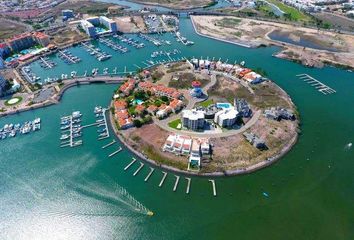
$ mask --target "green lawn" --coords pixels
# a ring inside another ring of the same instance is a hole
[[[181,125],[181,120],[179,119],[177,119],[168,123],[168,126],[175,129],[179,129],[177,128],[180,123]]]
[[[213,99],[209,99],[207,100],[197,104],[198,106],[207,107],[212,104],[214,103]]]
[[[299,10],[293,7],[287,5],[277,0],[267,0],[271,3],[272,3],[281,9],[285,14],[289,14],[291,16],[291,20],[298,21],[307,21],[311,20],[311,18]]]

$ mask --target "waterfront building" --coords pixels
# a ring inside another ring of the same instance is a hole
[[[208,154],[206,155],[210,154],[210,142],[208,138],[201,138],[199,139],[200,143],[200,148],[201,154]]]
[[[133,127],[134,125],[131,117],[127,118],[124,118],[126,119],[120,118],[118,119],[118,123],[121,129],[127,129]]]
[[[82,20],[81,22],[81,26],[86,33],[89,37],[95,37],[96,35],[96,30],[93,24],[86,20]]]
[[[129,79],[129,80],[125,82],[125,83],[120,86],[119,91],[125,96],[129,96],[134,89],[135,87],[135,83],[136,83],[135,79]]]
[[[193,110],[184,110],[182,113],[182,124],[185,128],[193,130],[203,129],[205,124],[205,118],[204,113],[203,111]]]
[[[4,43],[0,43],[0,58],[6,59],[5,58],[10,55],[11,51],[8,45]]]
[[[17,35],[7,40],[6,39],[6,44],[11,48],[12,52],[20,52],[21,50],[29,48],[35,45],[36,43],[32,36],[33,35],[29,33],[25,33],[23,34]]]
[[[278,121],[283,120],[281,119],[288,120],[295,120],[295,116],[293,112],[291,110],[283,108],[277,107],[273,107],[269,109],[266,109],[264,112],[264,116],[270,119]]]
[[[7,87],[8,83],[6,79],[0,75],[0,96],[2,96],[6,93],[7,89]]]
[[[221,127],[226,128],[233,126],[236,122],[238,115],[238,111],[235,109],[231,108],[229,109],[224,109],[216,113],[213,121]]]
[[[184,95],[174,88],[167,87],[161,84],[155,84],[145,81],[147,82],[141,82],[138,84],[138,88],[146,92],[148,91],[152,94],[156,95],[157,96],[165,96],[171,99],[177,98],[175,99],[181,99],[183,96]]]
[[[44,47],[47,47],[50,43],[50,41],[49,36],[44,33],[40,32],[35,32],[34,34],[33,32],[33,37],[36,42]]]
[[[189,137],[185,137],[185,139],[182,147],[181,154],[185,155],[189,155],[191,150],[192,143],[192,139]]]
[[[173,152],[173,145],[176,140],[176,135],[169,135],[166,140],[164,145],[163,146],[163,151]]]
[[[256,73],[252,71],[250,72],[249,72],[245,74],[244,73],[243,80],[245,80],[247,83],[252,84],[257,84],[263,81],[263,79],[261,75]]]
[[[243,117],[248,118],[252,116],[252,111],[248,103],[247,103],[245,99],[239,99],[235,98],[234,101],[234,105],[236,109],[239,113],[239,115]]]
[[[88,36],[92,37],[96,37],[98,35],[109,32],[110,33],[116,33],[118,30],[116,22],[104,16],[99,16],[101,17],[92,17],[82,20],[81,21],[81,26],[84,30]],[[99,26],[102,25],[108,29],[109,30],[103,31],[102,30],[102,29],[97,30],[98,25]]]
[[[189,156],[188,170],[198,170],[200,169],[201,157],[200,144],[198,140],[196,139],[194,139],[192,145],[190,157]]]
[[[114,103],[115,111],[118,111],[123,110],[127,108],[127,103],[126,101],[121,99],[122,100],[116,100]]]
[[[247,141],[255,147],[261,150],[267,149],[267,147],[264,140],[260,138],[256,135],[252,133],[248,133],[247,132],[243,133],[243,134]]]

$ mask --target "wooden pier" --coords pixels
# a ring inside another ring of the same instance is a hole
[[[213,192],[213,196],[216,196],[217,195],[216,191],[216,187],[215,180],[209,179],[209,180],[212,184]]]
[[[307,74],[297,74],[299,75],[295,75],[300,79],[307,83],[313,87],[318,91],[325,95],[330,94],[336,93],[336,90],[335,90],[328,86],[316,79]]]
[[[166,178],[167,174],[167,172],[162,172],[163,174],[163,176],[159,184],[159,187],[163,187],[162,186]]]
[[[112,153],[107,156],[110,157],[111,157],[115,155],[121,151],[122,151],[122,147],[119,148],[119,149]]]
[[[134,157],[133,160],[124,168],[124,172],[125,171],[137,161]]]
[[[176,179],[173,189],[174,193],[177,189],[177,187],[179,182],[180,176],[175,175]]]
[[[191,182],[191,178],[186,177],[185,180],[186,178],[187,182],[186,194],[189,194],[190,190]]]
[[[155,169],[151,167],[150,166],[150,171],[144,180],[146,183],[154,171]]]
[[[138,169],[134,172],[133,176],[136,176],[143,167],[145,165],[141,162],[140,161],[140,165]]]

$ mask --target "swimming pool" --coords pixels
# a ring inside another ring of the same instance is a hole
[[[139,99],[134,99],[133,103],[139,105],[143,104],[145,102]]]
[[[229,103],[218,103],[215,105],[219,108],[226,109],[232,108],[232,105]]]

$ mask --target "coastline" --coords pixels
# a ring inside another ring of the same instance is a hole
[[[193,19],[193,17],[190,18],[194,29],[195,33],[200,36],[215,40],[220,41],[231,44],[247,48],[256,48],[256,46],[253,46],[242,43],[237,42],[223,39],[215,37],[200,33],[197,28]]]
[[[92,78],[88,77],[88,78],[79,79],[77,80],[73,80],[62,87],[59,92],[51,97],[51,99],[41,103],[35,104],[22,108],[6,112],[0,113],[0,118],[28,111],[46,107],[56,104],[59,104],[62,97],[66,90],[70,89],[69,88],[81,85],[96,84],[101,84],[99,83],[108,84],[115,84],[120,83],[124,80],[122,78],[118,78],[114,80],[110,80],[99,78]]]
[[[229,170],[208,173],[192,172],[180,169],[163,164],[161,164],[152,159],[147,158],[146,156],[132,147],[128,142],[122,135],[116,127],[113,116],[109,111],[109,119],[108,123],[110,127],[113,131],[115,135],[123,145],[135,155],[145,162],[156,167],[187,176],[212,177],[226,177],[231,176],[244,175],[252,173],[256,171],[267,167],[275,163],[279,160],[291,150],[298,140],[299,134],[298,132],[284,148],[276,155],[268,159],[263,160],[263,161],[251,166],[246,168]],[[111,108],[113,105],[113,101],[111,101],[110,106]],[[283,89],[280,90],[284,91]]]

